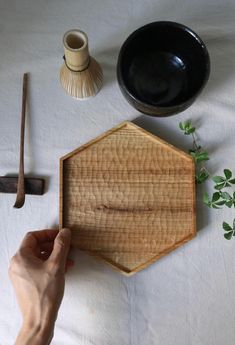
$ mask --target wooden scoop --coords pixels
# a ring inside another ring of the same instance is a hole
[[[21,124],[20,147],[20,157],[19,172],[19,176],[0,176],[0,193],[17,193],[16,201],[14,207],[17,208],[21,208],[24,204],[25,198],[25,194],[36,195],[44,195],[45,180],[43,178],[33,177],[24,177],[24,144],[25,122],[26,105],[27,93],[28,75],[26,72],[23,77],[23,84],[22,103]]]
[[[24,146],[25,126],[25,117],[26,109],[27,89],[28,76],[26,72],[23,77],[23,83],[22,102],[21,123],[20,145],[20,157],[19,170],[19,174],[17,188],[17,193],[16,200],[14,206],[16,208],[20,208],[24,205],[25,199],[25,191],[24,170]]]

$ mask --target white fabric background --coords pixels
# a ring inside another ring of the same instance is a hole
[[[48,191],[43,197],[27,197],[25,207],[19,210],[13,209],[15,195],[0,194],[0,345],[12,345],[22,321],[7,274],[9,260],[16,250],[24,234],[30,230],[52,227],[58,224],[59,157],[81,145],[122,121],[136,119],[135,122],[186,151],[190,144],[190,139],[182,136],[178,129],[179,120],[192,119],[199,129],[197,134],[211,155],[209,166],[212,173],[217,175],[225,166],[235,171],[234,153],[235,145],[234,129],[235,125],[235,6],[234,0],[157,0],[118,0],[54,0],[48,1],[18,0],[0,1],[0,175],[17,172],[22,73],[30,71],[30,115],[27,121],[26,155],[25,164],[27,173],[45,176],[48,180]],[[59,345],[219,345],[233,345],[235,341],[234,321],[235,317],[235,240],[224,241],[221,226],[223,220],[231,221],[235,213],[229,209],[218,211],[206,209],[199,199],[197,211],[199,233],[197,238],[163,258],[143,271],[130,278],[123,277],[104,264],[82,253],[76,252],[72,254],[76,262],[76,267],[67,274],[65,296],[60,310],[52,344]],[[209,83],[194,105],[181,114],[163,119],[144,116],[133,109],[123,98],[117,84],[115,70],[118,52],[122,43],[131,32],[142,25],[155,20],[171,20],[183,23],[195,30],[207,44],[210,53],[212,69]],[[59,83],[59,69],[62,62],[62,37],[64,32],[72,28],[80,28],[88,34],[91,52],[102,65],[105,79],[103,88],[96,97],[85,102],[79,102],[66,95]],[[202,198],[202,188],[198,189],[198,199]],[[210,190],[210,182],[206,188]]]

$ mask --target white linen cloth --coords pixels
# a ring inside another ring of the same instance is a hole
[[[25,206],[21,209],[13,209],[15,195],[0,194],[0,345],[12,345],[21,324],[21,317],[7,273],[8,263],[26,232],[30,230],[54,227],[58,225],[59,171],[59,158],[79,146],[124,120],[133,120],[140,125],[180,148],[187,150],[191,145],[191,139],[180,134],[178,122],[191,118],[198,128],[199,139],[211,156],[208,166],[212,174],[220,174],[225,167],[235,171],[234,151],[235,147],[235,2],[231,0],[157,0],[118,0],[66,0],[36,1],[24,0],[0,1],[0,176],[18,171],[18,159],[22,74],[30,71],[29,94],[29,115],[27,119],[25,165],[26,173],[48,178],[47,192],[43,197],[27,196]],[[199,233],[197,237],[131,278],[126,278],[102,263],[83,253],[73,252],[76,266],[67,274],[65,296],[59,313],[52,345],[61,345],[233,345],[235,341],[235,330],[233,323],[235,316],[235,240],[227,241],[223,238],[222,220],[231,222],[235,213],[232,209],[214,210],[206,209],[201,200],[203,187],[199,187],[197,213]],[[126,102],[117,85],[115,69],[119,50],[126,37],[137,28],[149,22],[159,20],[173,20],[189,26],[199,34],[207,45],[211,59],[211,74],[209,82],[197,101],[183,113],[168,118],[153,118],[141,115]],[[63,60],[62,35],[71,28],[80,28],[88,34],[91,54],[101,63],[104,73],[104,86],[96,97],[84,102],[80,102],[68,96],[59,84],[59,70]],[[211,192],[212,184],[208,182],[205,188]]]

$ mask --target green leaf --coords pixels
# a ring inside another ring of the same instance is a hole
[[[221,195],[222,198],[226,200],[231,200],[232,198],[230,194],[226,192],[222,192]]]
[[[208,171],[207,171],[203,169],[204,170],[200,171],[200,176],[205,176],[209,177],[209,175]]]
[[[235,230],[235,217],[233,220],[233,230]]]
[[[185,121],[182,123],[185,129],[186,128],[190,128],[191,126],[191,121],[187,120],[188,121]]]
[[[190,127],[187,131],[188,134],[191,134],[195,132],[195,127]]]
[[[233,231],[231,231],[224,234],[225,239],[230,240],[231,239],[233,235]]]
[[[209,153],[205,151],[203,152],[196,152],[195,159],[197,164],[198,161],[199,162],[209,160],[208,154]]]
[[[203,178],[197,179],[196,177],[196,181],[199,185],[200,184],[204,183],[207,179],[209,177],[204,178],[202,179]]]
[[[232,172],[228,169],[224,169],[224,174],[227,180],[229,180],[232,176]]]
[[[217,190],[220,190],[224,188],[225,186],[225,184],[223,183],[221,184],[219,184],[213,187]]]
[[[232,179],[228,181],[230,182],[228,183],[235,184],[235,179]]]
[[[215,176],[211,178],[213,179],[212,180],[217,184],[225,182],[225,178],[220,176]]]
[[[195,159],[197,153],[195,153],[197,152],[193,150],[189,150],[189,154]]]
[[[206,191],[203,196],[203,202],[207,205],[209,206],[210,202],[209,195]]]
[[[183,123],[181,121],[179,124],[179,128],[182,130],[184,130],[184,128],[185,128]]]
[[[220,193],[219,192],[215,192],[212,197],[212,202],[218,201],[220,198]]]
[[[208,179],[209,175],[206,171],[200,171],[202,172],[198,172],[200,173],[196,175],[196,179],[197,183],[202,183],[206,181]]]
[[[227,231],[231,231],[232,229],[230,225],[226,222],[222,222],[224,223],[222,225],[224,230]]]
[[[194,160],[195,163],[197,163],[196,158],[196,153],[192,152],[190,152],[190,154]]]
[[[212,208],[216,209],[220,209],[221,208],[215,205],[217,204],[212,204]]]
[[[231,199],[230,201],[228,201],[224,204],[228,207],[231,208],[233,204],[233,202]]]
[[[217,206],[221,206],[225,204],[227,202],[224,200],[220,201],[219,201],[215,203]]]
[[[190,121],[186,121],[184,122],[180,122],[179,124],[179,128],[184,131],[185,136],[186,135],[189,135],[195,132],[195,127],[193,127]]]

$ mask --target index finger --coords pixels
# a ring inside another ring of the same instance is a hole
[[[47,242],[53,242],[56,237],[58,233],[58,230],[52,229],[46,229],[44,230],[43,230],[28,232],[25,236],[20,246],[21,250],[23,248],[29,248],[33,250],[37,248],[40,244]]]

